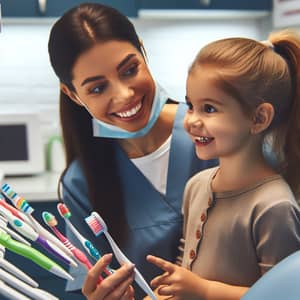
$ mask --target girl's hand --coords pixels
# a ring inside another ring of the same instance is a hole
[[[134,278],[134,265],[126,264],[104,279],[99,284],[99,278],[112,259],[112,254],[106,254],[89,270],[83,286],[82,291],[83,295],[89,300],[134,300],[134,291],[131,285]]]
[[[151,285],[153,288],[157,288],[157,294],[164,296],[169,296],[165,299],[182,300],[195,300],[204,299],[206,287],[206,280],[186,269],[177,265],[171,263],[160,258],[154,256],[148,255],[147,260],[166,272],[164,274],[155,278],[151,281]]]

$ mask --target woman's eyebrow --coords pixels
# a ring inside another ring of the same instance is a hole
[[[83,86],[88,83],[91,82],[96,81],[102,79],[106,78],[105,77],[101,75],[96,76],[90,77],[89,77],[84,80],[83,81],[81,84],[81,86]]]
[[[118,70],[122,68],[131,58],[136,56],[136,54],[132,53],[130,54],[129,54],[118,64],[117,69]]]
[[[81,86],[83,86],[88,83],[99,80],[104,79],[105,77],[101,75],[96,76],[90,77],[89,77],[82,81]],[[116,69],[118,70],[122,68],[131,58],[136,56],[136,54],[132,53],[133,54],[129,54],[118,64]]]

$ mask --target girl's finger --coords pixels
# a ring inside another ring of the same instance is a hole
[[[167,285],[159,287],[157,291],[159,295],[166,296],[173,296],[174,294],[174,290],[173,292],[172,286],[168,286]]]
[[[165,260],[155,256],[149,255],[147,257],[147,261],[151,263],[152,263],[158,267],[171,274],[172,273],[174,272],[175,268],[174,264],[171,263]]]
[[[166,282],[169,276],[169,272],[168,274],[167,272],[163,274],[154,278],[150,283],[153,288],[155,288],[161,285],[166,284],[167,284]]]
[[[102,256],[100,260],[93,266],[93,268],[88,271],[84,284],[82,288],[82,292],[86,297],[96,289],[99,278],[104,270],[111,261],[112,259],[112,254],[110,253],[111,254],[106,254]]]

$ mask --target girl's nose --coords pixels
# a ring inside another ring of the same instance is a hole
[[[195,115],[190,115],[185,118],[185,122],[187,126],[187,127],[192,128],[196,128],[202,126],[203,123],[200,117]]]

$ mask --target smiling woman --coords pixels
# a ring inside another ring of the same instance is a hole
[[[152,77],[145,59],[143,47],[131,22],[124,16],[114,9],[100,4],[83,4],[70,10],[55,23],[51,31],[49,41],[49,53],[52,66],[60,81],[61,92],[60,99],[60,113],[67,163],[67,167],[61,179],[63,190],[63,200],[72,213],[72,221],[81,232],[103,253],[112,251],[107,242],[101,235],[96,241],[83,219],[94,210],[100,213],[114,238],[128,257],[132,261],[148,281],[157,274],[158,270],[146,262],[145,258],[148,253],[158,254],[173,262],[178,254],[177,247],[181,233],[181,203],[183,191],[186,181],[196,172],[216,164],[215,161],[197,161],[192,144],[182,126],[186,106],[168,98],[167,94]],[[130,299],[132,290],[130,284],[133,278],[132,269],[123,266],[97,286],[98,278],[104,267],[111,262],[111,256],[105,256],[87,275],[84,269],[70,269],[75,281],[68,283],[67,289],[73,291],[83,289],[85,296],[92,299]],[[135,299],[142,299],[144,293],[135,287]],[[71,232],[66,232],[72,243],[79,246]],[[117,270],[118,266],[114,260],[113,266]]]
[[[68,94],[73,101],[85,106],[94,118],[130,131],[135,131],[145,126],[149,117],[154,95],[155,86],[143,56],[131,43],[122,41],[108,41],[106,42],[97,44],[92,48],[81,55],[74,65],[73,70],[73,83],[74,91],[70,91],[66,85],[62,83],[62,90]],[[113,57],[110,53],[116,53]]]

